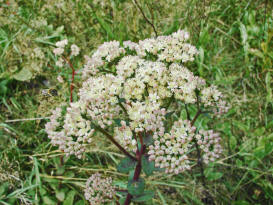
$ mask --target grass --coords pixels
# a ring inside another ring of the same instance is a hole
[[[37,118],[46,118],[52,109],[60,103],[69,99],[69,84],[72,70],[54,67],[54,57],[51,52],[53,44],[60,39],[67,38],[81,47],[81,56],[90,54],[102,42],[112,40],[138,40],[155,35],[152,28],[145,20],[136,5],[131,0],[110,0],[101,1],[104,5],[90,1],[79,0],[19,1],[2,1],[0,3],[0,150],[0,204],[87,204],[82,191],[86,179],[93,173],[97,171],[114,177],[116,185],[127,188],[123,181],[127,176],[116,171],[115,167],[121,157],[117,150],[104,141],[100,141],[96,147],[91,147],[84,161],[73,157],[65,158],[62,166],[59,159],[62,154],[51,146],[44,130],[45,119],[10,122],[7,120]],[[221,133],[225,150],[224,157],[205,169],[207,187],[216,204],[232,204],[239,205],[256,204],[264,205],[273,203],[272,162],[273,140],[273,99],[272,95],[273,61],[273,1],[234,0],[222,1],[175,0],[168,4],[165,0],[153,1],[138,0],[139,4],[146,16],[154,25],[159,35],[169,34],[179,29],[186,29],[191,33],[191,42],[199,48],[200,54],[192,66],[193,71],[219,86],[227,96],[232,108],[223,118],[215,120],[211,126]],[[199,169],[173,177],[161,175],[157,178],[150,177],[147,181],[148,186],[156,192],[155,199],[148,204],[209,204],[208,199],[201,183]],[[52,86],[58,90],[58,97],[45,98],[41,97],[41,90]],[[41,49],[43,57],[31,57],[35,48]],[[59,74],[66,80],[62,85],[55,79]],[[210,116],[205,116],[196,123],[200,126]],[[76,75],[76,88],[80,86],[80,76]],[[82,63],[78,58],[76,62],[79,73]],[[106,151],[99,148],[107,147]]]

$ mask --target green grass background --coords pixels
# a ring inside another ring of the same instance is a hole
[[[127,176],[116,172],[115,167],[121,157],[117,150],[104,139],[99,139],[96,147],[91,147],[84,160],[79,160],[74,157],[64,158],[65,166],[60,166],[60,152],[49,143],[44,127],[51,110],[62,102],[69,100],[69,84],[71,80],[71,71],[68,67],[60,69],[55,66],[56,59],[52,53],[53,45],[61,39],[68,38],[69,42],[77,44],[81,49],[81,54],[73,63],[79,74],[83,64],[83,56],[91,54],[98,45],[108,40],[130,40],[135,41],[154,36],[153,29],[145,20],[132,0],[106,0],[102,1],[80,0],[0,0],[0,204],[77,204],[86,204],[83,194],[84,183],[91,174],[97,171],[114,178],[115,184],[124,187]],[[216,204],[230,204],[241,205],[256,204],[262,205],[273,204],[273,168],[272,164],[273,138],[273,98],[272,94],[273,84],[273,2],[268,0],[138,0],[146,16],[154,24],[159,35],[167,35],[179,29],[187,29],[191,35],[191,43],[201,51],[191,68],[197,74],[205,78],[208,82],[216,84],[227,97],[232,109],[220,119],[210,119],[206,115],[197,122],[197,126],[202,126],[204,121],[210,120],[210,126],[221,133],[225,150],[223,158],[205,168],[207,186]],[[208,204],[200,178],[200,171],[197,167],[193,171],[174,176],[149,177],[146,185],[156,191],[155,199],[146,203],[175,205],[186,204]],[[46,98],[41,96],[41,89],[54,88],[58,90],[59,96]],[[39,57],[33,55],[34,49],[40,49],[43,55]],[[80,74],[75,79],[76,91],[80,84]],[[59,74],[64,78],[65,83],[59,83],[56,79]],[[29,120],[32,118],[44,118],[37,120]],[[28,120],[9,121],[17,119],[26,119]]]

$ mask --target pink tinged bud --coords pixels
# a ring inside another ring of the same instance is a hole
[[[149,158],[150,162],[151,161],[155,160],[155,155],[151,155]]]
[[[160,135],[162,137],[164,134],[164,130],[163,132],[159,131],[158,135],[159,133],[159,137]]]
[[[154,150],[150,150],[148,153],[149,155],[153,155],[155,153]]]

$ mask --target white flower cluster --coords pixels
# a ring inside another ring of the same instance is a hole
[[[192,145],[192,141],[194,136],[195,128],[191,126],[189,121],[185,120],[185,121],[180,120],[175,122],[170,132],[165,134],[161,137],[156,135],[153,136],[154,140],[154,145],[149,145],[149,153],[148,151],[150,161],[155,161],[155,167],[164,168],[166,173],[173,173],[177,174],[182,172],[187,169],[190,169],[189,160],[187,156],[187,152],[188,152]]]
[[[85,79],[89,77],[87,76],[94,75],[99,71],[98,69],[114,60],[118,57],[125,53],[125,49],[121,47],[120,48],[120,43],[117,41],[112,41],[110,42],[106,42],[100,46],[98,47],[97,51],[93,54],[91,58],[87,57],[86,58],[87,62],[85,66],[84,65],[83,76],[84,80]]]
[[[215,86],[208,87],[204,79],[196,76],[184,66],[186,62],[191,61],[198,52],[195,47],[187,43],[189,36],[187,32],[180,30],[171,35],[148,39],[135,43],[128,41],[124,42],[122,47],[118,41],[106,42],[97,49],[91,57],[85,57],[87,62],[83,70],[83,82],[82,87],[79,91],[79,100],[67,109],[62,132],[65,132],[68,145],[74,147],[72,151],[65,146],[66,152],[70,154],[75,153],[80,156],[85,151],[84,146],[91,142],[91,137],[94,131],[91,122],[112,133],[114,137],[126,150],[136,151],[138,134],[149,133],[153,136],[154,144],[149,147],[149,159],[154,160],[157,167],[165,168],[167,173],[179,173],[190,167],[187,155],[190,147],[194,144],[193,140],[195,128],[191,126],[189,122],[180,120],[175,122],[172,128],[166,128],[166,114],[173,111],[174,106],[167,106],[167,102],[174,103],[181,101],[186,104],[194,104],[199,100],[200,106],[214,109],[215,113],[220,114],[228,110],[221,94]],[[205,153],[205,160],[210,160],[217,157],[209,154],[211,145]],[[218,145],[213,145],[214,153],[218,153]],[[73,48],[73,52],[77,54],[77,49]],[[65,43],[60,43],[60,47]]]
[[[199,90],[205,86],[205,80],[196,76],[194,76],[192,72],[190,72],[187,68],[183,67],[178,64],[174,63],[174,64],[170,65],[170,77],[168,85],[168,87],[174,94],[175,98],[179,100],[183,101],[186,103],[195,103],[197,100],[195,90]]]
[[[103,128],[112,124],[115,117],[119,117],[119,113],[121,112],[121,108],[117,105],[119,101],[117,96],[119,95],[122,89],[121,85],[121,81],[112,74],[108,74],[106,75],[102,75],[98,77],[92,77],[88,79],[84,82],[82,87],[79,92],[80,99],[79,101],[81,105],[86,111],[87,116],[91,118],[93,122],[95,122]]]
[[[113,186],[112,185],[112,178],[101,178],[101,174],[97,173],[95,174],[94,174],[87,180],[86,184],[85,193],[84,195],[87,201],[88,200],[90,203],[90,205],[99,205],[103,204],[112,200],[115,194],[115,190]]]
[[[61,56],[64,53],[66,45],[68,44],[68,40],[66,39],[64,39],[64,40],[56,42],[56,48],[53,49],[53,54],[54,52],[55,56],[60,56],[59,58],[56,62],[56,66],[61,67],[62,67],[64,63],[64,59]],[[80,49],[77,45],[73,44],[71,46],[71,57],[74,56],[75,56],[79,55],[80,51]]]
[[[207,130],[199,130],[199,132],[195,137],[200,148],[204,153],[202,157],[203,157],[204,162],[207,163],[215,161],[216,159],[220,157],[220,155],[222,152],[222,148],[220,144],[220,140],[219,133],[214,133],[213,130],[205,131]]]
[[[219,116],[220,115],[227,112],[229,110],[229,106],[227,104],[223,99],[223,97],[222,93],[218,90],[216,86],[212,85],[212,86],[202,89],[201,94],[201,101],[204,105],[206,107],[211,107],[214,113],[215,114]]]
[[[92,139],[91,137],[94,133],[94,129],[91,129],[90,122],[85,120],[81,115],[80,106],[79,108],[79,103],[71,103],[71,107],[67,108],[65,116],[62,113],[62,109],[59,107],[53,111],[49,122],[45,125],[45,129],[48,134],[48,136],[51,140],[51,143],[55,146],[59,146],[59,149],[68,155],[75,155],[79,158],[81,158],[83,153],[86,151],[86,146],[91,143]]]
[[[132,42],[128,41],[127,40],[124,44],[125,47],[130,49],[131,50],[135,50],[139,56],[144,57],[149,53],[154,55],[157,56],[159,61],[170,62],[181,62],[183,63],[189,61],[193,61],[196,54],[198,54],[198,50],[193,46],[186,41],[189,39],[189,34],[182,30],[180,30],[168,36],[160,36],[156,38],[146,39],[142,41],[140,41],[138,45]]]

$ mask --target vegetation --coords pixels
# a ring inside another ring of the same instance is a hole
[[[0,154],[0,204],[88,204],[83,193],[86,181],[93,173],[100,172],[103,176],[112,176],[115,185],[126,188],[124,181],[129,175],[117,172],[115,167],[123,157],[116,148],[103,138],[90,148],[82,161],[73,156],[67,157],[51,145],[44,128],[52,109],[64,102],[69,102],[73,70],[69,67],[61,68],[55,65],[57,60],[52,51],[56,42],[66,39],[82,48],[80,53],[73,62],[76,71],[74,81],[73,99],[77,100],[77,91],[81,84],[82,58],[86,55],[90,56],[99,45],[106,41],[114,40],[121,41],[130,40],[135,42],[157,35],[168,35],[180,29],[186,29],[191,35],[191,43],[196,46],[200,53],[191,66],[195,74],[218,86],[225,95],[231,107],[228,113],[218,119],[205,115],[196,121],[196,127],[201,128],[207,123],[221,134],[224,152],[222,157],[204,168],[205,181],[203,183],[200,168],[174,176],[160,174],[159,178],[148,177],[145,185],[156,192],[154,198],[145,204],[233,204],[237,205],[258,204],[273,204],[272,156],[273,146],[273,68],[273,1],[233,0],[198,1],[194,0],[151,1],[143,0],[106,0],[102,1],[68,0],[29,1],[25,0],[0,0]],[[58,96],[50,94],[43,95],[45,89],[56,89]],[[189,108],[189,113],[193,116],[196,110]],[[59,75],[64,82],[58,80]]]

